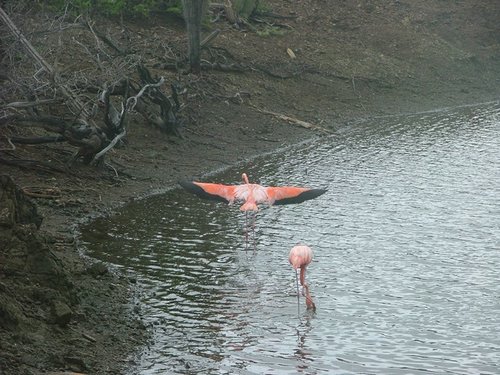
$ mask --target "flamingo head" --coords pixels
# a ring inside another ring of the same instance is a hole
[[[249,180],[246,173],[242,173],[242,179],[245,184],[249,184]]]

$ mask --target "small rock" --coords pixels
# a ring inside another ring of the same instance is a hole
[[[86,272],[94,277],[101,276],[109,272],[108,268],[107,267],[104,263],[100,262],[96,262],[89,267],[87,268]]]
[[[10,301],[4,296],[0,296],[0,327],[5,328],[9,327],[14,329],[18,325],[21,320],[23,315],[21,310],[16,305],[14,301]]]
[[[68,364],[70,369],[79,373],[88,369],[88,367],[86,363],[82,358],[74,356],[68,356],[64,357],[64,359],[67,364]]]
[[[65,303],[61,301],[57,300],[53,303],[52,310],[52,312],[54,320],[54,322],[58,324],[59,326],[64,327],[69,323],[73,315],[73,313],[70,307]]]
[[[9,228],[13,227],[16,223],[24,224],[33,223],[38,229],[40,226],[43,218],[38,214],[36,206],[24,193],[8,175],[0,175],[0,225]]]

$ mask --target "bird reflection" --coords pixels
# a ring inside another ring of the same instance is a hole
[[[296,330],[297,334],[297,346],[294,352],[294,356],[296,360],[296,367],[297,373],[317,374],[317,370],[310,370],[309,367],[313,360],[312,355],[312,351],[308,349],[306,343],[306,339],[308,335],[312,329],[311,321],[315,314],[311,309],[304,317],[301,321],[299,325]]]

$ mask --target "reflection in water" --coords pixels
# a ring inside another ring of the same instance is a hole
[[[250,177],[265,185],[296,185],[328,188],[328,192],[319,198],[293,206],[270,207],[260,211],[256,229],[256,251],[246,250],[243,238],[244,217],[237,208],[202,201],[179,190],[130,205],[111,220],[100,219],[85,229],[82,237],[90,254],[135,274],[147,293],[142,310],[154,329],[154,344],[142,354],[141,364],[130,373],[149,374],[361,374],[406,374],[411,373],[500,374],[500,251],[500,166],[500,104],[494,104],[407,116],[370,119],[339,130],[336,135],[249,163],[245,168]],[[309,284],[317,306],[315,315],[303,308],[297,317],[295,278],[288,263],[288,249],[299,242],[309,244],[315,251]],[[234,169],[214,177],[215,182],[234,183],[241,171]]]
[[[296,367],[297,373],[305,373],[315,374],[314,368],[309,371],[309,363],[313,361],[313,352],[306,345],[306,338],[308,334],[312,328],[311,320],[315,312],[309,309],[308,312],[305,316],[300,322],[300,326],[296,328],[297,336],[297,347],[294,352],[294,356],[296,360]]]

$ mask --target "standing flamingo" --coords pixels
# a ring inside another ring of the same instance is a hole
[[[311,263],[313,255],[312,249],[305,245],[297,245],[292,248],[289,254],[289,262],[295,270],[296,275],[297,289],[297,295],[299,306],[298,308],[300,309],[299,279],[297,271],[300,267],[300,283],[303,287],[305,292],[306,302],[307,309],[315,310],[316,308],[314,303],[310,295],[308,286],[305,282],[305,278],[306,270],[307,266]]]
[[[326,189],[313,189],[301,187],[286,186],[282,187],[265,187],[258,184],[250,183],[246,173],[242,173],[243,184],[237,185],[227,185],[221,184],[184,181],[178,182],[183,188],[201,198],[224,202],[231,204],[235,202],[243,202],[239,209],[246,212],[246,219],[248,216],[248,211],[259,211],[258,204],[279,205],[299,203],[315,198],[325,193]]]

